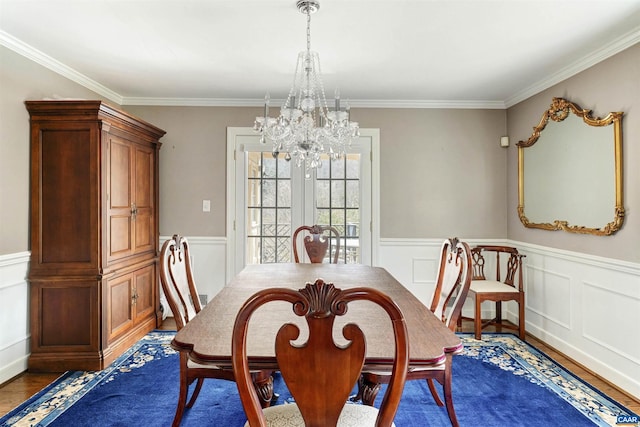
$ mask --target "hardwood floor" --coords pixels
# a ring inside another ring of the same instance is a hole
[[[548,355],[565,368],[637,414],[640,413],[640,401],[621,391],[595,374],[530,335],[527,335],[527,342]],[[4,415],[24,401],[58,378],[61,374],[46,374],[24,373],[0,386],[0,416]],[[174,320],[170,318],[165,321],[160,329],[175,330]],[[463,332],[473,332],[473,322],[464,320],[462,327]],[[489,332],[494,331],[500,332],[500,327],[488,327],[485,331]]]

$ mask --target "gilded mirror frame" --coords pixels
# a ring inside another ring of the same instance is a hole
[[[534,127],[533,133],[527,141],[521,141],[517,144],[518,150],[518,193],[519,197],[518,208],[519,219],[525,227],[549,230],[564,230],[568,232],[604,236],[613,234],[620,229],[623,223],[625,214],[623,203],[622,172],[622,135],[621,124],[623,112],[611,112],[605,118],[592,117],[591,110],[582,109],[576,104],[561,98],[553,98],[551,106],[543,115],[538,125]],[[539,139],[549,120],[556,122],[561,122],[569,116],[569,114],[573,114],[582,119],[586,125],[598,127],[613,125],[614,146],[615,202],[613,220],[602,227],[598,228],[570,224],[566,220],[554,219],[549,222],[534,223],[529,220],[525,213],[524,159],[525,149],[534,145]]]

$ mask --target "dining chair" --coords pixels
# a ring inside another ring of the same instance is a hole
[[[163,244],[160,256],[160,280],[167,302],[175,320],[177,330],[181,329],[200,312],[202,307],[193,276],[189,247],[189,243],[185,237],[175,234]],[[234,381],[233,369],[199,364],[191,360],[186,352],[180,352],[180,380],[178,404],[172,426],[179,426],[185,409],[193,406],[200,392],[205,378],[213,378]],[[272,382],[271,371],[253,371],[252,376],[256,384],[264,389],[261,402],[264,406],[270,403],[268,398],[272,390]],[[195,381],[197,381],[191,397],[187,403],[189,387]]]
[[[390,297],[378,290],[365,287],[358,287],[341,290],[318,278],[314,283],[307,283],[303,289],[277,288],[265,289],[256,293],[244,303],[237,315],[234,325],[232,341],[232,363],[241,400],[248,420],[245,427],[280,426],[332,427],[337,426],[391,426],[399,404],[408,370],[409,352],[408,335],[404,317],[398,306]],[[333,336],[333,327],[336,316],[342,316],[347,312],[349,304],[357,300],[367,300],[382,307],[391,321],[395,343],[395,353],[390,381],[379,410],[374,407],[349,403],[348,398],[359,378],[366,357],[366,340],[363,332],[357,324],[349,323],[342,328],[342,335],[349,343],[342,345],[335,342]],[[306,320],[307,339],[305,343],[295,343],[300,333],[300,328],[292,323],[287,323],[280,328],[275,337],[275,355],[281,375],[295,402],[261,409],[249,373],[249,356],[247,350],[247,335],[250,320],[254,312],[265,304],[281,301],[292,304],[294,314]]]
[[[293,242],[293,249],[295,262],[299,263],[302,258],[298,251],[298,234],[304,232],[309,233],[303,236],[304,247],[311,263],[322,263],[327,255],[327,251],[331,248],[329,255],[329,262],[337,263],[340,251],[340,235],[337,229],[331,226],[315,225],[311,226],[302,226],[297,228],[294,233],[292,238]]]
[[[471,251],[467,243],[460,241],[456,238],[445,240],[441,246],[438,271],[430,309],[449,329],[455,332],[471,282]],[[407,380],[426,380],[430,391],[437,405],[446,407],[452,426],[459,426],[453,403],[452,394],[452,360],[454,354],[458,354],[462,348],[455,352],[445,352],[445,362],[431,366],[415,367],[408,370]],[[387,383],[390,375],[389,370],[369,370],[365,365],[359,385],[358,393],[354,400],[362,400],[365,405],[373,405],[381,384]],[[434,384],[434,380],[442,385],[445,403],[443,403]]]
[[[498,324],[505,328],[518,330],[518,335],[521,340],[525,340],[525,293],[523,287],[523,280],[522,259],[526,256],[519,253],[516,247],[493,245],[481,245],[472,248],[473,275],[469,292],[469,297],[474,299],[474,329],[475,339],[480,340],[482,329],[491,324]],[[502,322],[502,301],[515,301],[518,305],[518,326]],[[495,318],[483,322],[481,306],[484,301],[495,301]],[[489,279],[485,273],[485,258],[487,254],[495,256],[495,276]]]

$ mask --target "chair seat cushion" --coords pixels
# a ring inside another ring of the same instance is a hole
[[[301,414],[296,404],[284,404],[262,409],[267,422],[267,427],[306,427]],[[378,409],[374,407],[360,404],[346,403],[339,418],[337,426],[344,427],[375,426],[375,422],[378,414]],[[244,427],[250,427],[247,421]]]
[[[498,281],[492,280],[472,280],[471,282],[470,291],[479,293],[484,292],[489,292],[496,293],[494,292],[511,293],[517,293],[520,291],[518,289],[504,283]]]

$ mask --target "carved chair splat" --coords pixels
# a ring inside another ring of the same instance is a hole
[[[276,422],[287,419],[288,425],[303,425],[309,427],[343,426],[346,420],[359,421],[350,425],[391,426],[400,401],[408,368],[409,354],[408,336],[404,316],[392,299],[380,291],[370,288],[360,287],[341,290],[319,279],[298,291],[288,288],[274,288],[261,290],[248,299],[238,313],[234,326],[232,344],[232,360],[238,388],[248,420],[246,426],[254,427],[270,425],[281,425]],[[356,324],[350,323],[344,326],[342,333],[349,343],[339,346],[333,339],[333,328],[335,317],[346,314],[349,303],[357,300],[367,300],[381,306],[390,318],[396,344],[393,374],[379,411],[373,407],[345,403],[358,379],[365,360],[366,347],[364,334]],[[275,352],[280,371],[296,403],[261,409],[249,375],[249,362],[247,352],[247,334],[252,314],[260,307],[274,301],[291,302],[295,315],[305,318],[308,328],[308,338],[305,344],[294,344],[300,333],[299,327],[291,323],[281,326],[276,337]]]
[[[307,232],[303,239],[303,243],[311,263],[322,263],[330,248],[333,253],[329,253],[329,261],[335,264],[338,260],[340,251],[340,235],[337,229],[331,226],[314,225],[312,226],[302,226],[296,229],[292,237],[293,243],[293,249],[295,262],[299,263],[302,258],[298,251],[298,234],[302,232]]]

